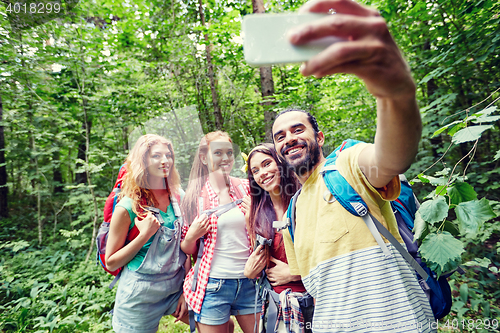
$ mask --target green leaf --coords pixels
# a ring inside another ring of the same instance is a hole
[[[442,186],[447,184],[448,179],[445,177],[440,177],[438,178],[421,174],[417,177],[424,183],[430,183],[435,186]]]
[[[452,136],[460,130],[467,127],[467,124],[464,122],[463,122],[456,125],[448,131],[448,135]]]
[[[500,116],[482,116],[476,119],[472,120],[473,123],[477,123],[494,122],[500,120]]]
[[[453,302],[453,303],[451,311],[455,312],[459,312],[460,310],[464,308],[465,303],[461,301],[457,301]]]
[[[483,197],[480,201],[476,200],[465,202],[460,203],[455,209],[456,214],[459,222],[459,227],[461,234],[469,238],[473,238],[476,236],[483,224],[485,222],[492,218],[496,217],[490,206],[488,201]]]
[[[481,267],[488,268],[491,263],[491,260],[487,258],[481,258],[483,259],[477,258],[476,257],[473,261],[469,261],[463,264],[466,266],[471,267]]]
[[[462,120],[458,120],[446,125],[435,131],[431,137],[431,138],[436,136],[437,135],[438,135],[445,131],[446,129],[452,125],[454,125],[462,122]]]
[[[430,182],[424,174],[420,174],[417,176],[419,180],[423,183],[428,183]]]
[[[478,199],[477,198],[477,194],[474,190],[472,186],[464,182],[460,182],[456,181],[447,191],[451,201],[451,204],[456,205],[460,204],[460,203]]]
[[[498,150],[494,158],[494,161],[498,160],[500,157],[500,150]]]
[[[421,215],[424,220],[430,223],[441,221],[447,217],[449,207],[447,203],[445,197],[440,196],[432,200],[425,201],[420,207],[418,211]]]
[[[437,186],[435,192],[436,195],[442,195],[442,196],[447,194],[447,186],[445,185],[440,185],[442,186]]]
[[[465,251],[462,242],[456,239],[448,232],[445,231],[438,234],[429,234],[422,242],[420,248],[420,252],[423,258],[429,263],[432,263],[428,267],[435,271],[439,274],[444,271],[449,264],[460,260],[461,254]]]
[[[414,239],[420,239],[422,235],[427,227],[427,223],[423,220],[419,211],[417,211],[415,215],[414,226],[413,230],[414,234]]]
[[[476,311],[478,311],[478,307],[479,305],[482,301],[482,299],[472,299],[470,300],[471,306],[471,310]]]
[[[493,125],[479,125],[475,126],[472,126],[462,129],[453,135],[452,140],[453,144],[458,144],[471,141],[474,141],[481,137],[482,133],[487,130],[493,127]]]
[[[460,297],[460,299],[463,301],[461,302],[467,303],[469,291],[468,290],[468,285],[465,283],[461,285],[459,289]]]
[[[435,172],[435,176],[448,176],[450,174],[451,168],[447,167],[443,169],[443,170]]]
[[[445,231],[450,232],[453,236],[457,237],[460,233],[458,227],[454,222],[447,220],[446,220],[443,225],[442,230]]]
[[[496,111],[497,110],[497,106],[492,106],[475,113],[482,116],[487,116]]]

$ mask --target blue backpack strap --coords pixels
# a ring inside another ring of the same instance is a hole
[[[296,206],[296,202],[301,191],[301,189],[299,189],[294,195],[290,201],[286,214],[287,222],[288,229],[293,243],[294,241],[294,234],[296,222],[295,220],[296,214],[295,215]]]
[[[393,257],[380,235],[381,234],[397,249],[410,265],[414,269],[425,279],[427,279],[427,274],[409,253],[399,243],[395,238],[368,210],[368,206],[360,196],[340,173],[335,164],[337,158],[342,150],[360,143],[359,141],[351,140],[347,140],[332,153],[320,172],[323,177],[324,182],[329,192],[324,194],[333,196],[335,200],[324,198],[329,202],[338,201],[345,209],[355,216],[361,217],[374,237],[386,257]],[[411,192],[412,196],[413,201],[413,192]]]
[[[361,217],[367,214],[368,208],[366,204],[359,194],[357,193],[347,181],[338,171],[335,164],[327,161],[320,172],[323,177],[324,182],[329,192],[330,193],[325,193],[324,199],[328,202],[332,202],[336,200],[348,211],[355,216]],[[325,196],[330,194],[333,196],[335,200],[331,199],[327,200]]]
[[[352,214],[359,217],[366,215],[368,211],[368,207],[364,201],[341,174],[338,171],[336,165],[336,161],[342,151],[363,142],[356,140],[350,139],[346,140],[330,154],[320,172],[322,176],[329,193],[325,192],[324,197],[325,201],[331,203],[337,201],[347,210]]]
[[[400,175],[401,192],[399,196],[395,201],[391,201],[391,205],[394,212],[399,212],[402,219],[410,230],[413,230],[414,226],[415,213],[418,209],[419,205],[418,201],[415,196],[411,187],[404,175]]]
[[[196,327],[194,315],[194,310],[192,310],[189,306],[188,313],[189,319],[190,333],[195,333],[196,331]]]

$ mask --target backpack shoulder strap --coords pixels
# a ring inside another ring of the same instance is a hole
[[[361,217],[368,213],[368,207],[364,201],[340,173],[337,168],[336,163],[337,158],[343,150],[351,147],[361,142],[362,141],[350,140],[345,140],[341,145],[334,150],[327,158],[327,160],[320,171],[324,182],[328,190],[323,195],[324,200],[330,203],[337,201],[348,211],[353,215]]]
[[[347,210],[353,215],[361,217],[367,214],[368,210],[368,206],[360,196],[340,173],[337,169],[334,163],[330,164],[327,161],[320,172],[324,182],[329,192],[325,192],[323,198],[330,203],[337,201]]]
[[[296,204],[299,194],[300,196],[301,189],[299,189],[294,195],[290,201],[286,214],[287,222],[288,229],[292,240],[293,243],[294,241],[294,234],[296,223],[295,219],[296,217]]]
[[[230,177],[230,180],[232,185],[235,190],[235,192],[237,199],[241,199],[245,197],[248,194],[243,185],[243,183],[241,179],[233,177]]]
[[[182,216],[180,208],[180,196],[178,193],[174,193],[174,195],[171,195],[170,198],[171,203],[176,217],[177,218]]]
[[[210,202],[208,192],[205,186],[202,189],[201,194],[198,198],[198,214],[200,214],[204,211],[210,209]]]

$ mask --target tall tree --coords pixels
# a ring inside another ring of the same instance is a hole
[[[206,45],[206,57],[208,68],[208,74],[210,83],[210,87],[212,95],[212,100],[214,111],[216,129],[223,130],[224,122],[219,104],[219,100],[217,90],[217,86],[212,58],[211,53],[211,44],[208,36],[208,32],[205,32],[204,37]],[[202,26],[206,28],[206,24],[204,12],[203,7],[203,0],[199,0],[199,11],[200,19]]]
[[[5,160],[5,156],[4,149],[5,151],[4,131],[4,127],[2,123],[3,115],[3,106],[1,96],[0,97],[0,218],[4,217],[8,217],[8,195],[7,178],[7,174]]]
[[[274,92],[274,84],[271,66],[262,66],[260,70],[261,94],[263,99],[262,105],[264,106],[265,134],[266,141],[272,142],[272,124],[274,117],[274,112],[271,110],[274,103],[272,99]],[[265,9],[264,5],[263,0],[252,0],[253,13],[265,13]]]

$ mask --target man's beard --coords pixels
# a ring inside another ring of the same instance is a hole
[[[304,142],[298,142],[291,146],[286,146],[282,149],[281,153],[289,167],[300,177],[309,172],[313,170],[318,163],[320,159],[320,148],[316,140],[310,145]],[[307,151],[305,156],[300,160],[294,160],[289,158],[285,156],[284,151],[299,144],[304,146]]]

